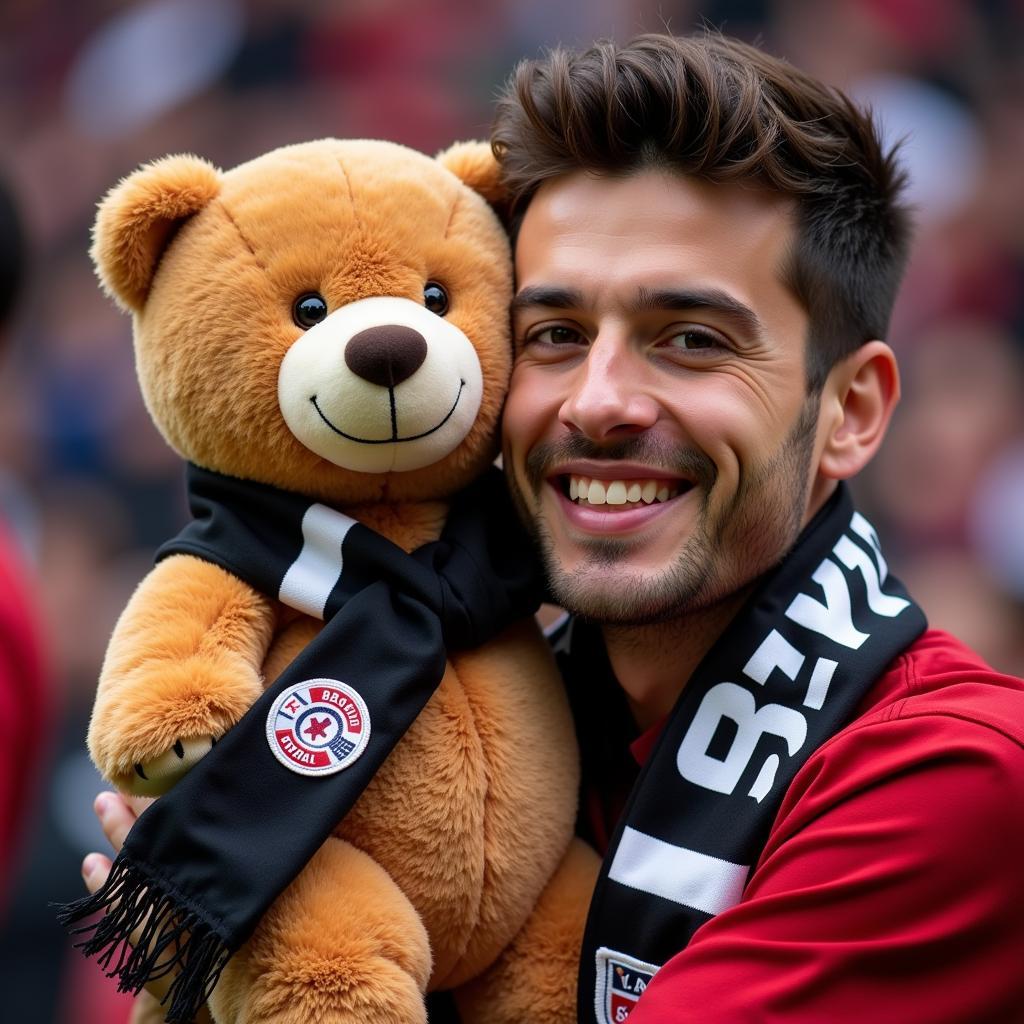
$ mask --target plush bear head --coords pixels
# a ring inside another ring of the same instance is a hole
[[[459,144],[434,159],[390,142],[324,140],[281,148],[224,173],[195,156],[170,157],[145,166],[117,185],[100,205],[92,254],[104,287],[133,316],[137,367],[148,410],[170,444],[184,457],[207,469],[283,488],[339,505],[445,497],[471,480],[495,457],[498,417],[512,362],[507,313],[512,273],[508,240],[489,202],[500,200],[496,163],[484,143]]]

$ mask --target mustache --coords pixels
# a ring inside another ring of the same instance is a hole
[[[644,434],[640,434],[600,444],[582,435],[569,435],[556,441],[539,444],[529,452],[525,464],[527,478],[535,491],[539,490],[551,467],[561,462],[583,459],[612,462],[619,461],[631,461],[644,463],[695,481],[708,490],[717,480],[718,471],[713,461],[698,448],[671,444],[661,439]]]

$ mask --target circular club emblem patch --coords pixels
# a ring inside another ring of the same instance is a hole
[[[282,692],[273,703],[267,718],[266,732],[270,749],[281,763],[296,773],[313,776],[334,774],[351,765],[362,753],[368,741],[370,732],[370,717],[365,702],[353,688],[344,683],[329,679],[314,679],[292,685]]]

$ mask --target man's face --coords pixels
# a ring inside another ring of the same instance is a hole
[[[816,481],[818,401],[806,395],[805,350],[808,316],[782,281],[782,267],[794,233],[788,204],[755,189],[701,182],[665,172],[645,171],[622,179],[576,173],[543,185],[528,207],[516,246],[517,296],[512,307],[517,357],[504,418],[504,461],[515,501],[540,542],[554,595],[568,609],[606,623],[635,624],[665,620],[728,599],[780,559],[822,497],[827,482]]]

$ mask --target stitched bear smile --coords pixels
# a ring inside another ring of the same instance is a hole
[[[310,396],[310,401],[325,424],[335,433],[349,440],[363,444],[386,444],[413,441],[423,438],[439,430],[450,418],[458,405],[464,387],[466,383],[465,379],[460,379],[459,389],[452,406],[447,413],[436,425],[425,431],[418,434],[400,438],[397,433],[397,421],[394,388],[388,388],[391,414],[392,437],[385,439],[366,439],[352,435],[341,430],[330,421],[319,406],[316,394]]]

